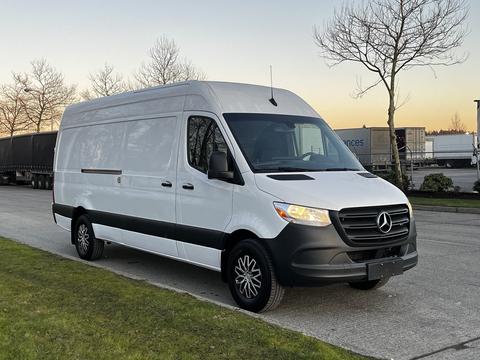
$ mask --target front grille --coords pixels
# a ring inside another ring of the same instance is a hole
[[[408,237],[409,233],[410,222],[409,211],[407,205],[393,205],[389,206],[368,207],[356,208],[349,208],[343,209],[334,215],[335,224],[340,234],[345,241],[354,245],[366,246],[371,245],[378,245],[394,243],[404,240]],[[392,226],[390,232],[384,233],[378,228],[377,221],[377,217],[381,212],[385,212],[390,215],[392,222]]]

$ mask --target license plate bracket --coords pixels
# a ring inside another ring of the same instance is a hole
[[[403,259],[395,259],[393,260],[387,260],[379,262],[371,263],[367,264],[367,272],[368,280],[377,280],[386,278],[397,275],[403,274]]]

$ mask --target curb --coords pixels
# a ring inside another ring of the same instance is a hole
[[[457,207],[442,206],[416,205],[412,204],[414,210],[427,211],[440,212],[457,213],[476,214],[480,214],[480,208]]]

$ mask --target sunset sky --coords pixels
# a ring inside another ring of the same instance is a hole
[[[273,65],[274,85],[294,91],[308,102],[335,128],[386,125],[387,93],[380,87],[358,100],[352,97],[358,79],[367,84],[373,77],[359,65],[343,65],[330,69],[322,59],[312,37],[314,24],[320,25],[332,16],[334,8],[342,3],[336,0],[280,1],[180,1],[97,1],[85,0],[68,3],[64,1],[2,1],[0,9],[0,83],[10,82],[10,71],[27,71],[31,60],[43,57],[65,75],[68,82],[77,84],[80,90],[88,86],[88,74],[107,62],[126,75],[131,74],[147,56],[147,50],[162,33],[176,41],[185,56],[206,73],[208,79],[269,85],[269,65]],[[448,128],[453,115],[457,112],[469,130],[473,130],[476,119],[476,112],[473,100],[480,97],[480,1],[470,0],[469,34],[460,53],[468,53],[470,58],[463,64],[445,68],[436,68],[436,74],[427,68],[416,69],[403,73],[400,80],[401,96],[409,99],[397,114],[397,126],[425,126],[429,129]]]

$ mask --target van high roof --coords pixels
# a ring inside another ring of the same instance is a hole
[[[230,113],[234,112],[284,114],[319,117],[315,110],[296,94],[284,89],[274,88],[274,96],[277,106],[272,105],[269,101],[271,97],[271,88],[264,86],[236,83],[208,81],[188,81],[179,83],[154,87],[96,99],[71,105],[66,108],[65,114],[70,114],[62,119],[61,128],[123,120],[127,120],[139,112],[139,107],[143,108],[141,113],[148,117],[157,115],[178,113],[184,111],[204,111],[216,113]]]

